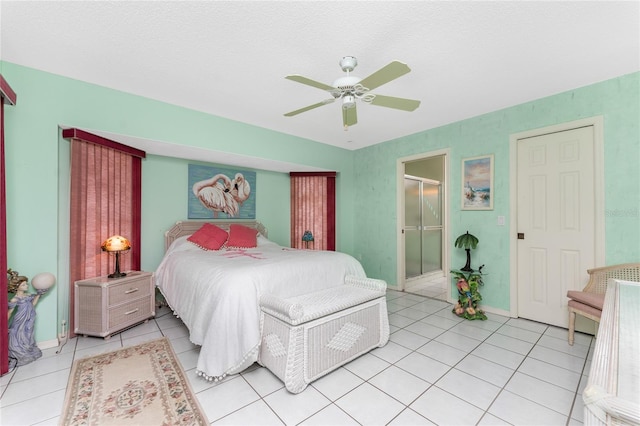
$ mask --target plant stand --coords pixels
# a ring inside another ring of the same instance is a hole
[[[460,270],[451,270],[457,280],[456,285],[458,292],[458,301],[452,310],[457,316],[470,320],[486,320],[487,318],[483,310],[477,307],[482,298],[479,292],[478,287],[483,284],[482,279],[482,274],[480,271],[476,272],[472,271],[468,272]]]

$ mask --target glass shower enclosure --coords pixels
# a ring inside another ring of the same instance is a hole
[[[443,235],[442,212],[442,185],[439,181],[408,175],[404,175],[405,197],[405,222],[404,226],[405,242],[405,271],[406,279],[416,278],[433,272],[442,271],[442,241]]]

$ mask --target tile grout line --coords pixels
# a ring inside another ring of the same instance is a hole
[[[518,371],[518,367],[519,369],[528,357],[529,358],[533,350],[540,342],[542,338],[549,329],[550,325],[545,325],[543,331],[540,332],[538,337],[535,342],[530,342],[505,334],[499,333],[499,330],[506,325],[526,331],[532,332],[538,334],[538,333],[528,329],[519,327],[516,325],[508,325],[510,318],[503,323],[502,323],[500,327],[493,331],[484,339],[477,345],[472,349],[459,361],[444,374],[437,380],[439,380],[447,374],[465,359],[476,349],[483,343],[502,349],[512,352],[514,352],[509,349],[494,345],[486,341],[495,334],[499,334],[506,337],[532,344],[532,346],[526,354],[519,354],[523,355],[523,359],[513,371],[510,377],[500,389],[498,393],[491,403],[484,412],[480,419],[480,420],[487,414],[497,417],[493,414],[489,413],[489,410],[493,404],[499,396],[503,391],[511,392],[505,388]],[[575,402],[575,398],[578,396],[577,387],[574,395],[573,402],[570,408],[569,413],[567,416],[567,423],[571,420],[571,416]],[[514,394],[529,401],[535,404],[553,411],[559,414],[564,416],[564,414],[547,407],[543,406],[537,402],[529,399],[517,394]],[[459,321],[459,323],[444,331],[450,331],[460,335],[464,337],[470,337],[459,333],[452,329],[458,325],[464,323]],[[443,391],[448,393],[453,396],[457,398],[457,395],[452,394],[445,390],[439,387],[434,382],[428,389],[423,392],[423,394],[429,389],[434,386]],[[588,352],[584,359],[583,372],[587,362]],[[565,352],[558,351],[552,348],[549,348],[543,345],[539,346],[558,352],[565,353]],[[504,366],[500,364],[495,363],[490,360],[485,360],[502,367],[509,368]],[[417,321],[420,321],[432,315],[434,315],[437,313],[432,313]],[[476,376],[471,373],[467,373],[478,379],[484,381],[483,379]],[[440,333],[439,335],[431,339],[430,341],[434,340],[438,337],[445,333]],[[475,407],[482,410],[483,409],[471,403],[468,403]],[[404,308],[407,309],[411,308],[411,305]],[[539,360],[537,361],[543,362],[549,364],[545,361]],[[407,328],[410,324],[402,328],[403,329]],[[579,387],[580,383],[580,379],[577,386]],[[444,308],[436,312],[441,312]],[[428,342],[421,346],[421,347],[425,346]],[[574,356],[574,355],[566,353],[569,355]],[[549,384],[554,385],[553,382]],[[410,332],[412,331],[406,330],[404,330]],[[552,335],[547,337],[553,337]],[[416,351],[420,348],[418,348],[414,351]],[[532,359],[538,359],[532,357]],[[526,373],[520,373],[526,375]],[[550,382],[542,381],[548,383]],[[447,345],[451,347],[453,346]],[[416,401],[414,400],[412,403]]]
[[[409,303],[406,305],[397,305],[401,309],[388,315],[395,314],[412,321],[402,327],[394,326],[396,329],[392,334],[402,330],[411,334],[428,340],[414,349],[393,341],[393,343],[409,351],[407,354],[398,359],[393,362],[388,361],[375,354],[370,354],[372,355],[388,364],[388,365],[371,377],[365,380],[358,376],[363,381],[354,388],[337,398],[336,401],[361,387],[365,382],[385,395],[401,404],[404,407],[388,422],[392,422],[399,416],[408,409],[417,415],[429,421],[429,419],[411,408],[410,405],[414,403],[427,392],[434,387],[456,398],[460,399],[457,395],[453,394],[435,384],[452,371],[463,361],[473,355],[483,360],[499,366],[513,370],[509,377],[488,406],[487,409],[483,409],[467,401],[467,403],[483,412],[479,420],[480,421],[488,415],[498,418],[499,417],[489,411],[499,397],[504,391],[514,393],[506,389],[506,388],[525,361],[530,358],[545,364],[553,365],[546,361],[531,357],[532,351],[538,346],[545,349],[565,355],[573,357],[580,358],[579,356],[541,344],[541,340],[544,337],[561,340],[559,337],[547,333],[553,326],[545,325],[543,331],[539,332],[516,325],[515,323],[509,324],[512,318],[507,318],[506,321],[500,323],[499,327],[494,330],[478,327],[479,330],[484,330],[490,333],[484,338],[478,341],[475,337],[470,337],[455,330],[459,325],[467,324],[465,321],[460,321],[450,327],[445,328],[422,321],[430,317],[440,317],[445,319],[449,318],[438,314],[451,307],[449,306],[444,306],[433,312],[428,313],[423,317],[419,319],[405,317],[397,312],[407,309],[412,309],[413,306],[417,305],[429,300],[435,300],[450,305],[449,303],[426,296],[418,295],[424,301],[421,301],[410,298],[401,303]],[[399,368],[396,364],[410,355],[415,353],[440,363],[447,365],[447,370],[432,383],[428,382],[420,377],[406,370],[402,370],[428,384],[427,388],[410,402],[406,404],[391,395],[370,382],[375,377],[381,374],[392,366]],[[448,347],[461,351],[463,350],[455,346],[435,340],[439,337],[448,332],[469,339],[477,340],[478,343],[472,348],[468,350],[464,350],[464,356],[454,364],[450,365],[423,353],[417,351],[433,341]],[[485,343],[490,346],[524,356],[514,369],[485,358],[479,356],[472,353]],[[497,334],[512,339],[533,344],[525,355],[491,343],[486,340]],[[574,408],[582,380],[585,376],[585,370],[589,362],[589,353],[594,344],[593,338],[591,338],[586,355],[582,358],[583,362],[580,375],[575,391],[571,391],[565,388],[561,388],[574,394],[571,406],[570,406],[566,424],[571,422]],[[235,413],[260,400],[269,407],[269,409],[281,422],[285,423],[283,419],[265,400],[263,394],[262,396],[241,372],[241,375],[244,380],[249,386],[258,396],[256,400],[225,415],[214,421],[219,421],[232,414]],[[521,330],[539,334],[535,342],[533,342],[499,332],[506,326],[513,327]],[[417,323],[421,323],[428,326],[442,331],[431,338],[406,329],[408,327]],[[357,423],[357,420],[339,406],[331,399],[316,388],[313,388],[329,401],[329,404],[310,414],[300,422],[307,421],[328,407],[332,405]],[[3,386],[2,395],[3,397],[10,384],[14,383],[16,371],[13,371],[8,382]],[[165,330],[158,324],[157,320],[164,317],[167,313],[158,317],[153,318],[156,327],[160,334],[166,337]],[[71,364],[76,361],[79,340],[76,340],[75,345],[72,351]],[[565,415],[561,413],[515,393],[514,394],[535,404],[553,411],[561,415]],[[122,333],[117,333],[120,348],[124,347],[125,340]],[[493,384],[470,373],[466,373],[489,384]],[[386,299],[390,302],[400,298],[404,298],[402,294],[397,297],[392,299]],[[267,396],[279,391],[282,387],[265,395]],[[521,374],[537,379],[537,378],[521,371]],[[559,366],[558,367],[571,372],[575,371]],[[142,335],[134,335],[128,338],[133,339]],[[212,388],[209,387],[196,393],[197,394]],[[79,350],[87,349],[100,345],[94,345]],[[545,383],[554,384],[544,380],[538,379]],[[225,384],[228,381],[224,381],[219,384]],[[476,327],[475,325],[469,324],[469,326]],[[410,305],[409,302],[415,302]],[[193,369],[191,368],[184,373]]]

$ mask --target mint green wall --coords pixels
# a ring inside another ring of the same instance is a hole
[[[312,166],[338,172],[337,187],[337,249],[349,253],[353,248],[353,152],[168,104],[66,78],[5,62],[0,62],[0,72],[17,94],[17,105],[5,107],[5,126],[8,265],[29,278],[42,271],[53,272],[59,283],[38,303],[35,339],[40,342],[54,340],[58,331],[57,325],[67,313],[68,278],[62,266],[69,264],[65,240],[68,233],[68,202],[64,195],[68,190],[68,162],[58,156],[67,153],[59,140],[59,125],[101,130],[142,138]],[[161,259],[164,230],[177,220],[186,219],[187,161],[150,154],[143,162],[143,191],[142,268],[153,271]],[[282,244],[289,244],[289,180],[287,174],[257,170],[257,218],[267,226],[272,239]]]
[[[479,238],[480,244],[472,254],[472,262],[475,267],[485,262],[488,275],[482,292],[484,304],[507,312],[510,308],[509,280],[510,232],[517,232],[509,229],[509,168],[510,154],[509,139],[511,134],[600,115],[604,118],[606,250],[606,264],[640,261],[640,73],[634,73],[593,85],[447,125],[356,151],[356,230],[355,252],[362,255],[362,262],[368,275],[396,283],[396,159],[450,147],[450,207],[451,247],[456,237],[468,230]],[[486,154],[495,154],[494,211],[460,211],[461,159]],[[452,256],[452,267],[465,265],[464,250],[454,249]],[[498,215],[505,216],[507,225],[502,227],[496,225]]]
[[[597,115],[604,116],[606,214],[606,260],[608,264],[640,260],[640,108],[640,73],[625,76],[352,152],[291,136],[0,61],[0,72],[18,95],[17,105],[5,107],[5,137],[7,184],[8,264],[30,278],[39,272],[50,271],[59,277],[58,285],[39,303],[35,337],[39,342],[55,339],[58,321],[65,313],[64,273],[59,266],[68,263],[64,240],[68,232],[65,223],[67,180],[67,163],[58,156],[65,153],[58,143],[58,124],[96,129],[143,138],[313,166],[338,171],[337,204],[338,249],[360,258],[368,275],[396,283],[396,159],[451,146],[451,234],[453,238],[468,229],[481,239],[473,261],[485,263],[490,274],[483,292],[485,305],[500,309],[509,310],[509,227],[494,226],[497,214],[509,217],[509,134]],[[143,231],[142,268],[154,270],[162,255],[162,235],[167,226],[186,217],[187,161],[150,154],[143,162]],[[462,158],[491,153],[495,155],[494,211],[462,212],[456,188],[460,186],[460,162]],[[257,170],[258,187],[257,216],[269,229],[270,237],[281,244],[287,244],[289,236],[289,182],[286,174]],[[453,251],[452,265],[464,264],[463,252]]]
[[[150,156],[143,162],[142,183],[142,238],[145,248],[142,254],[141,265],[143,270],[155,270],[162,258],[164,251],[164,232],[178,220],[187,218],[188,172],[188,164],[206,164],[192,161],[160,156]],[[290,246],[289,208],[290,204],[289,177],[284,173],[256,170],[256,216],[267,228],[270,239],[284,246]]]

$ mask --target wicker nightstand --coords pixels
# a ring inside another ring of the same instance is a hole
[[[152,281],[152,272],[130,271],[125,277],[119,278],[98,277],[75,282],[75,304],[74,313],[76,334],[99,336],[107,339],[113,334],[155,316],[155,294]]]

